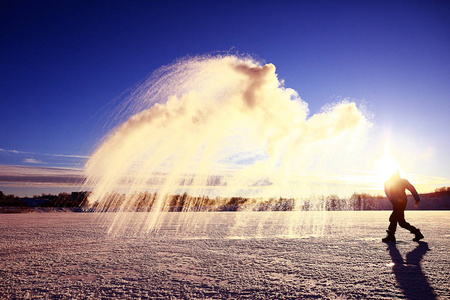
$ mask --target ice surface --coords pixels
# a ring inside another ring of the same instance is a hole
[[[167,217],[171,219],[160,232],[135,237],[132,230],[127,234],[113,236],[107,235],[108,225],[104,218],[91,213],[37,213],[0,215],[0,299],[93,299],[200,298],[297,299],[301,298],[346,299],[366,298],[377,299],[408,298],[424,299],[437,297],[443,299],[450,299],[450,255],[450,211],[406,211],[406,220],[421,229],[425,236],[424,243],[415,243],[408,232],[399,227],[397,244],[387,245],[379,240],[384,236],[390,211],[363,211],[359,212],[259,212],[255,213],[227,212],[199,213],[185,220],[180,213],[170,213]]]

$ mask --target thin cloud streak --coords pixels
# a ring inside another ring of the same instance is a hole
[[[80,186],[85,182],[85,177],[81,169],[60,168],[42,167],[30,167],[22,166],[0,165],[0,187],[73,187]]]
[[[91,157],[89,156],[80,155],[64,154],[56,154],[40,153],[24,151],[14,150],[8,149],[4,149],[0,148],[0,152],[8,153],[13,154],[22,154],[35,155],[39,155],[53,157],[60,157],[75,158],[79,158],[88,159]]]
[[[39,164],[45,163],[42,161],[37,159],[31,158],[27,158],[23,160],[24,163]]]

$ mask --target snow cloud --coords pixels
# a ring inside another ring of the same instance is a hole
[[[308,104],[300,98],[296,91],[285,87],[283,81],[279,80],[274,64],[262,64],[250,58],[233,56],[216,56],[191,58],[160,69],[154,75],[133,91],[125,102],[118,117],[126,120],[107,136],[86,165],[87,185],[94,187],[92,201],[101,201],[114,191],[131,194],[154,187],[160,196],[154,207],[155,210],[164,209],[164,195],[186,192],[191,195],[272,197],[285,196],[306,196],[315,189],[320,193],[327,193],[323,185],[324,172],[338,173],[353,166],[370,123],[355,103],[346,101],[328,105],[320,112],[309,117]],[[210,182],[221,182],[213,187]],[[155,187],[155,178],[160,178]],[[317,189],[317,180],[322,186]],[[220,180],[210,180],[219,176]],[[130,203],[136,200],[129,198]]]

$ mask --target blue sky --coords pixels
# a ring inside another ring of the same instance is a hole
[[[407,173],[440,178],[439,184],[448,184],[450,176],[449,142],[450,122],[448,115],[450,108],[450,4],[445,1],[69,1],[2,1],[0,5],[0,129],[0,165],[36,167],[80,168],[106,130],[103,126],[117,102],[116,98],[161,66],[185,56],[228,51],[248,53],[276,66],[279,77],[285,79],[285,85],[296,90],[309,105],[311,113],[315,113],[325,104],[347,98],[364,104],[373,116],[373,129],[370,134],[371,150],[368,154],[368,170],[376,157],[382,155],[385,141],[389,142],[393,153],[404,165]],[[20,193],[21,187],[4,184],[0,189]]]

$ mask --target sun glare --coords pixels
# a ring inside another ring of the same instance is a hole
[[[399,169],[399,166],[397,162],[394,157],[391,156],[389,143],[386,143],[385,145],[384,154],[377,161],[375,166],[375,170],[381,182],[383,182],[389,178],[395,171]]]

